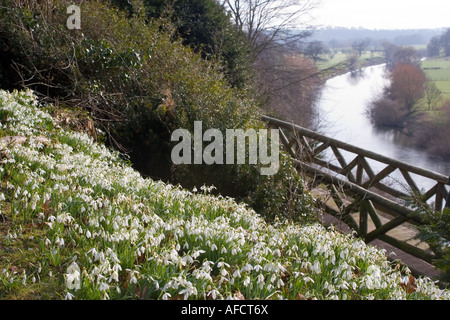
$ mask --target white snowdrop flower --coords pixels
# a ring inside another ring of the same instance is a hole
[[[105,291],[109,289],[109,285],[107,283],[103,282],[101,282],[99,286],[99,290],[101,291]]]
[[[238,278],[242,277],[241,276],[241,274],[238,267],[233,274],[233,277]]]
[[[264,275],[263,274],[259,274],[257,277],[257,283],[263,283],[264,281]]]
[[[86,238],[91,238],[91,236],[92,236],[90,231],[88,229],[86,232]]]
[[[311,271],[317,274],[320,274],[321,272],[321,266],[319,261],[317,259],[312,266],[311,269]]]
[[[181,260],[183,266],[187,264],[191,264],[195,261],[194,260],[190,255],[185,255]]]
[[[305,278],[304,276],[302,280],[306,282],[306,283],[310,282],[315,283],[313,279],[311,277],[307,276]]]
[[[73,261],[69,266],[64,276],[66,280],[66,285],[68,289],[72,290],[76,290],[80,289],[80,282],[81,284],[80,275],[80,270],[78,265]]]
[[[251,280],[249,276],[245,276],[247,277],[245,278],[243,283],[246,288],[251,282]]]
[[[336,262],[335,255],[333,254],[330,259],[331,264],[334,265],[335,265]]]
[[[274,264],[271,262],[270,262],[266,264],[263,269],[265,270],[263,271],[269,271],[267,272],[275,271],[274,268]]]
[[[375,278],[381,278],[381,272],[378,266],[374,265],[370,265],[367,270],[367,274],[368,274]]]
[[[64,298],[66,300],[72,300],[74,297],[74,295],[69,292],[67,292]]]
[[[245,265],[241,270],[245,272],[249,272],[252,271],[253,267],[248,263],[245,264]]]
[[[271,284],[272,283],[277,279],[276,274],[272,274],[271,278],[270,279]]]
[[[273,251],[273,255],[276,257],[281,257],[281,253],[280,249],[277,249]]]
[[[218,295],[219,293],[220,295],[219,291],[215,290],[217,289],[211,289],[213,290],[209,291],[207,295],[212,297],[213,300],[217,300],[216,299]]]
[[[111,274],[110,279],[109,277],[109,282],[111,282],[113,280],[117,282],[119,281],[118,277],[119,277],[118,273],[115,269]]]
[[[61,238],[57,237],[55,241],[55,245],[56,244],[61,247],[63,247],[65,243],[64,240],[64,238]]]
[[[279,288],[285,285],[281,278],[279,278],[277,282],[277,288]]]
[[[221,267],[224,266],[228,268],[231,266],[227,263],[222,261],[220,261],[217,263],[217,267],[219,268],[223,268]]]
[[[346,247],[345,249],[341,251],[340,256],[341,259],[346,259],[348,255],[348,250]]]
[[[130,281],[129,279],[130,284],[136,284],[137,282],[137,278],[133,272],[130,277]]]
[[[167,292],[165,292],[162,296],[162,300],[168,300],[171,296],[171,294]]]

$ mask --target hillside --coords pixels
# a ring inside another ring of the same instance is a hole
[[[0,195],[0,298],[5,299],[282,299],[450,299],[450,292],[441,290],[428,278],[413,279],[408,273],[387,261],[384,252],[367,245],[362,241],[315,224],[301,225],[277,222],[268,223],[244,204],[238,204],[233,199],[209,195],[210,188],[191,191],[143,177],[116,153],[95,142],[88,134],[69,129],[70,115],[61,116],[60,110],[50,106],[42,106],[31,91],[12,92],[0,91],[0,157],[2,164],[0,171],[1,186]]]
[[[375,43],[381,43],[384,41],[388,41],[400,46],[401,45],[426,45],[432,37],[436,36],[442,33],[442,29],[424,29],[398,30],[384,29],[376,30],[361,28],[326,27],[316,30],[313,35],[313,39],[325,42],[350,43],[350,46],[353,41],[364,39],[370,39]]]

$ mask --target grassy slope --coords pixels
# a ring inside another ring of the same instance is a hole
[[[37,107],[36,99],[30,92],[8,93],[0,90],[0,159],[1,163],[0,218],[0,297],[4,299],[146,299],[204,299],[208,298],[285,299],[307,298],[330,299],[449,299],[450,292],[439,290],[428,278],[421,278],[407,284],[408,274],[392,268],[384,253],[355,239],[317,225],[300,226],[288,223],[268,224],[245,205],[235,203],[233,199],[209,196],[207,189],[191,192],[142,177],[116,154],[96,143],[86,134],[62,128],[63,123],[50,115],[45,109]]]

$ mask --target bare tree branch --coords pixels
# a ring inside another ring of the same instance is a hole
[[[311,23],[312,19],[310,13],[317,5],[320,0],[219,0],[224,7],[228,9],[238,29],[246,34],[249,42],[254,51],[256,57],[264,50],[272,46],[285,45],[293,43],[310,35],[312,31]]]

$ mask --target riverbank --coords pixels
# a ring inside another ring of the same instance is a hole
[[[321,132],[334,137],[334,138],[383,155],[405,162],[414,164],[432,171],[447,175],[450,171],[450,163],[443,158],[433,157],[424,150],[412,146],[409,137],[401,133],[397,130],[375,127],[365,113],[367,105],[382,89],[387,83],[383,65],[362,68],[365,76],[352,79],[346,75],[337,76],[332,79],[328,80],[317,103],[318,107],[318,120],[321,124]],[[418,179],[417,183],[420,188],[430,189],[434,184],[426,179]],[[437,134],[429,139],[436,140],[443,135]],[[394,176],[402,179],[401,173],[393,172]]]
[[[352,71],[352,64],[349,59],[343,61],[331,66],[325,65],[321,68],[319,68],[321,74],[321,78],[324,83],[328,80],[335,77],[345,74]],[[359,59],[356,69],[360,70],[364,68],[376,65],[384,64],[386,62],[384,57],[379,56],[381,57],[365,58]]]

